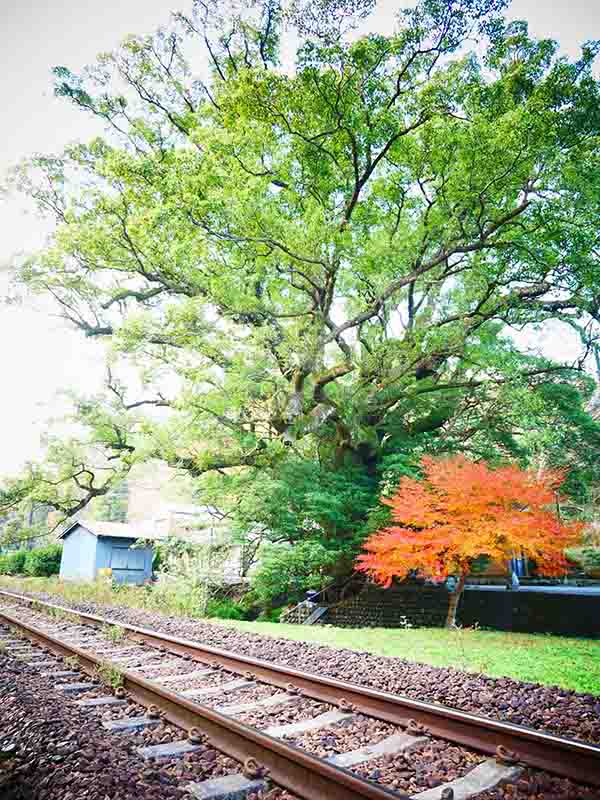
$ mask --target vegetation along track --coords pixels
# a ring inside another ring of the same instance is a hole
[[[209,786],[195,785],[196,797],[224,797],[233,785],[241,792],[260,787],[265,769],[276,784],[302,798],[377,798],[420,797],[424,800],[446,797],[465,798],[484,793],[499,784],[522,781],[523,766],[534,767],[589,785],[600,787],[600,746],[565,739],[450,709],[306,673],[133,626],[115,624],[110,620],[2,591],[7,606],[0,611],[0,622],[21,629],[26,637],[58,656],[76,656],[79,668],[90,674],[116,674],[132,705],[158,708],[166,721],[185,729],[199,728],[217,748],[246,765],[242,773]],[[125,717],[114,717],[105,723],[109,730],[134,731],[154,725],[157,718],[136,715],[131,705]],[[402,758],[415,762],[434,759],[439,772],[418,787],[402,768]],[[72,681],[82,687],[65,687],[67,693],[90,699],[101,689],[73,674]],[[184,740],[165,752],[193,747],[193,742]],[[121,716],[122,708],[111,699],[107,706]],[[7,641],[6,647],[18,653],[19,642]],[[154,758],[161,754],[160,748],[145,751]],[[364,776],[381,778],[378,785]],[[333,750],[327,750],[328,740],[333,740]],[[323,740],[322,729],[332,733]],[[598,796],[595,790],[581,797]],[[274,685],[286,691],[273,693]],[[285,743],[291,738],[298,748]]]

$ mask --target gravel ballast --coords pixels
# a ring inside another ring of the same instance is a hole
[[[27,646],[28,653],[22,653],[24,643],[8,643],[0,652],[0,798],[8,800],[78,800],[152,800],[189,797],[186,787],[190,784],[238,774],[242,765],[214,748],[206,736],[201,736],[194,751],[177,758],[143,758],[136,748],[178,747],[187,734],[159,717],[149,727],[145,709],[128,699],[127,705],[80,708],[72,701],[76,698],[107,696],[113,691],[102,683],[105,676],[100,673],[94,687],[86,692],[64,695],[53,678],[43,675],[37,662],[45,663],[48,654],[40,645]],[[465,779],[478,765],[487,769],[484,755],[428,736],[412,740],[409,749],[375,756],[351,768],[355,773],[384,787],[410,795],[438,790],[450,781]],[[334,712],[338,719],[314,730],[293,730],[285,733],[285,741],[323,758],[365,749],[397,734],[396,727],[346,708],[343,718],[333,707],[293,693],[293,704],[248,711],[237,717],[258,726],[285,726]],[[600,791],[538,771],[518,770],[513,782],[478,795],[478,800],[593,800],[600,797]],[[247,800],[295,800],[286,791],[268,785]],[[236,699],[261,700],[269,687],[259,682],[235,693]],[[105,727],[125,718],[134,719],[134,729],[108,733]],[[29,609],[25,615],[35,625],[45,626],[46,615]],[[57,669],[65,669],[71,659],[52,659]],[[67,683],[90,680],[81,673],[65,679]],[[214,670],[222,680],[233,676],[222,668]],[[187,671],[193,662],[180,658],[180,665]],[[98,647],[105,645],[101,635],[96,637]],[[259,636],[267,643],[277,641]],[[8,635],[20,638],[17,631]]]
[[[600,744],[600,698],[557,687],[521,682],[506,677],[496,678],[449,668],[441,668],[372,654],[244,632],[222,625],[145,610],[83,602],[66,602],[62,596],[29,592],[26,596],[66,606],[78,611],[109,617],[116,621],[153,629],[165,633],[195,640],[201,643],[295,668],[399,694],[412,698],[432,702],[545,731],[567,737]]]
[[[185,795],[166,769],[151,769],[132,750],[132,742],[116,737],[108,745],[100,716],[83,711],[51,688],[51,682],[37,674],[35,669],[0,655],[0,693],[2,708],[0,723],[0,751],[14,754],[9,758],[4,757],[0,763],[0,796],[5,800],[102,800],[119,797],[124,800],[178,800]]]
[[[411,795],[440,786],[463,776],[484,760],[482,756],[442,741],[428,742],[413,749],[408,753],[403,753],[393,756],[385,756],[356,767],[356,772],[363,777],[376,781],[391,789]]]
[[[191,781],[197,782],[240,771],[240,764],[211,747],[205,739],[198,750],[181,758],[156,761],[143,760],[136,752],[136,747],[186,738],[184,732],[164,723],[136,734],[107,734],[101,721],[126,716],[139,716],[145,713],[143,708],[134,704],[116,709],[83,709],[53,688],[53,679],[42,677],[36,668],[0,652],[0,799],[5,800],[178,800],[191,797],[184,788]],[[249,800],[296,800],[288,793],[276,787],[253,795]]]

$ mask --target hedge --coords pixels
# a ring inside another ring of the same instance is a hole
[[[45,547],[32,550],[27,553],[24,565],[24,572],[28,575],[38,577],[47,577],[59,573],[62,553],[62,545],[56,544],[52,544]]]
[[[59,573],[62,550],[62,546],[58,544],[52,544],[45,547],[29,551],[21,550],[0,555],[0,574],[11,575],[25,574],[37,577],[46,577]]]
[[[0,574],[16,575],[23,573],[27,551],[21,550],[0,556]]]

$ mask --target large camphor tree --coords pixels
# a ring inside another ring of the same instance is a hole
[[[36,157],[17,171],[16,181],[57,223],[46,247],[20,265],[19,279],[30,291],[52,295],[63,315],[86,336],[110,342],[107,392],[75,401],[76,434],[51,440],[47,459],[4,485],[2,508],[44,502],[68,517],[113,487],[138,460],[161,459],[191,475],[201,496],[230,516],[234,528],[289,543],[312,539],[350,564],[383,484],[410,472],[424,452],[464,452],[475,458],[532,460],[576,467],[579,492],[600,449],[600,430],[584,409],[594,384],[584,369],[585,358],[595,350],[600,307],[600,146],[600,91],[592,70],[598,43],[586,43],[575,62],[559,56],[556,42],[531,40],[525,23],[503,21],[503,0],[422,0],[384,33],[368,33],[370,4],[257,2],[243,10],[206,0],[153,36],[131,38],[78,77],[62,66],[55,69],[56,92],[105,124],[106,136],[69,147],[61,156]],[[536,335],[549,329],[558,340],[566,329],[581,340],[581,356],[574,360],[550,359],[530,349]],[[561,441],[586,441],[568,453]]]

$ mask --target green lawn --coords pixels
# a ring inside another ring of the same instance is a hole
[[[430,628],[408,629],[351,629],[316,626],[312,627],[261,622],[218,621],[245,631],[277,637],[315,642],[337,647],[369,652],[381,655],[398,657],[439,666],[450,666],[495,676],[507,676],[520,680],[552,685],[600,695],[600,641],[554,636],[463,629],[455,631]]]

